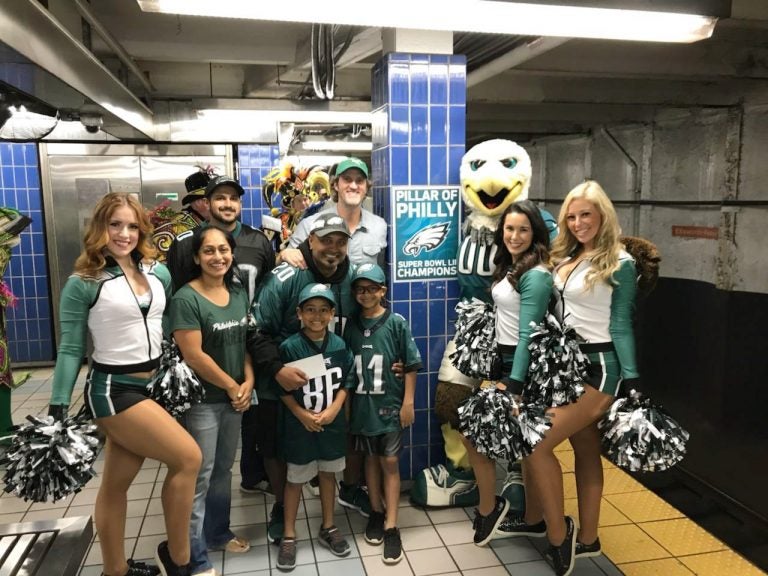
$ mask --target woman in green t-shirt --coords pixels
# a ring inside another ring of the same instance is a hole
[[[203,454],[203,461],[197,481],[190,528],[192,575],[212,569],[208,549],[221,549],[231,552],[246,552],[250,546],[248,540],[238,537],[230,530],[231,480],[243,412],[250,406],[254,380],[251,358],[245,351],[249,304],[247,291],[238,280],[233,256],[235,241],[229,232],[211,226],[195,229],[192,242],[194,259],[192,279],[175,293],[171,302],[171,329],[184,359],[200,378],[206,390],[206,401],[191,408],[185,416],[185,427],[197,442]]]

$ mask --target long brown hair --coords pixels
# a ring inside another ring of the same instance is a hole
[[[497,249],[494,259],[495,266],[493,276],[494,285],[506,277],[516,290],[520,278],[524,273],[540,264],[550,268],[549,245],[549,233],[540,211],[536,205],[530,200],[522,200],[509,205],[501,216],[494,235],[494,243]],[[524,254],[515,262],[504,243],[504,228],[506,217],[510,214],[521,214],[527,217],[530,223],[533,234],[531,244]]]
[[[108,227],[109,221],[117,208],[123,206],[131,208],[135,213],[139,229],[139,236],[137,245],[134,251],[143,260],[151,260],[157,256],[157,251],[152,241],[153,227],[143,207],[133,195],[125,193],[108,193],[97,203],[85,233],[83,242],[84,246],[83,250],[75,262],[74,272],[80,276],[95,278],[106,266],[105,248],[109,240]]]

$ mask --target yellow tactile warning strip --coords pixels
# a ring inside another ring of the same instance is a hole
[[[603,458],[604,476],[604,496],[602,501],[599,533],[603,552],[627,576],[749,576],[766,574],[746,560],[662,499]],[[566,513],[578,519],[573,453],[569,443],[565,442],[556,448],[556,455],[562,466]]]

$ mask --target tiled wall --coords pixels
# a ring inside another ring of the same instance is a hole
[[[375,212],[391,222],[390,187],[394,185],[459,185],[459,165],[465,150],[466,104],[466,62],[463,56],[405,54],[391,53],[380,60],[373,69],[372,92],[374,119],[373,134],[374,148],[372,156]],[[401,473],[404,478],[411,478],[427,466],[445,460],[441,432],[433,410],[437,375],[445,346],[453,333],[454,309],[459,297],[459,288],[456,279],[421,282],[395,282],[390,285],[392,309],[409,319],[413,334],[423,358],[424,369],[419,373],[415,401],[417,420],[404,439],[405,446],[401,458]],[[394,277],[390,268],[389,277]]]
[[[262,199],[262,186],[264,178],[271,169],[278,165],[279,159],[278,145],[237,145],[237,151],[239,170],[239,181],[246,191],[242,205],[242,221],[256,228],[261,227],[261,215],[268,213],[268,208]]]
[[[51,310],[48,285],[48,268],[45,241],[37,147],[32,143],[0,143],[0,204],[15,208],[30,217],[33,222],[21,235],[21,243],[13,249],[11,260],[5,274],[5,280],[19,299],[16,306],[8,309],[7,323],[10,354],[12,362],[53,361],[53,351],[51,321]]]

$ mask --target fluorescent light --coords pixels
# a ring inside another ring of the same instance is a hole
[[[712,35],[717,17],[654,11],[547,5],[486,0],[388,0],[385,10],[369,10],[362,6],[359,0],[283,0],[277,3],[257,0],[137,0],[142,10],[149,12],[289,22],[321,23],[375,27],[548,36],[687,43],[708,38]]]
[[[221,121],[233,123],[246,123],[250,121],[262,121],[304,123],[326,123],[331,124],[335,123],[352,124],[371,124],[373,117],[371,112],[329,110],[306,110],[292,109],[278,110],[274,109],[266,110],[240,109],[227,108],[225,109],[202,109],[197,112],[199,119],[207,121]]]
[[[356,152],[371,152],[373,147],[372,142],[368,141],[346,141],[342,140],[336,141],[310,140],[301,143],[301,149],[310,151],[333,152],[345,151]]]

